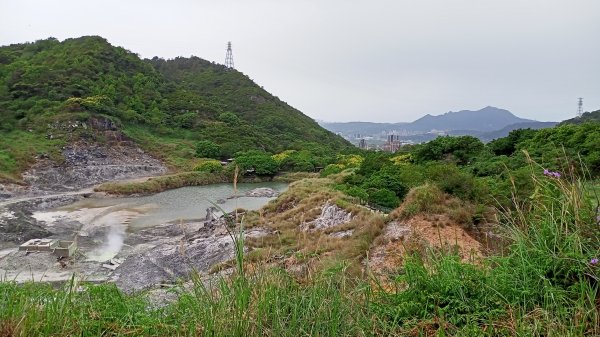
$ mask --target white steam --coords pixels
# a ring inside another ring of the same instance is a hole
[[[110,226],[105,240],[102,245],[94,250],[87,254],[88,260],[102,262],[107,261],[113,258],[118,254],[122,247],[124,243],[126,233],[125,232],[125,226],[120,224],[116,224]]]

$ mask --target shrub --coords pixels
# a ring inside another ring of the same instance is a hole
[[[258,151],[249,151],[247,152],[238,153],[235,158],[235,162],[241,169],[246,170],[254,169],[255,173],[258,175],[273,175],[277,173],[279,169],[279,166],[269,153]]]
[[[204,161],[197,165],[194,169],[195,171],[206,172],[214,173],[223,171],[223,167],[219,161],[207,160],[208,161]]]
[[[426,184],[412,189],[408,193],[403,204],[402,205],[400,214],[394,214],[391,216],[398,216],[407,218],[420,213],[425,213],[436,212],[443,208],[444,201],[445,199],[444,194],[436,185]]]
[[[416,148],[412,155],[416,162],[420,162],[444,160],[455,162],[460,165],[466,165],[484,149],[483,143],[478,139],[472,136],[462,136],[458,137],[447,136],[443,137],[439,137],[431,141],[421,145]]]
[[[380,206],[388,208],[394,208],[398,206],[400,200],[393,191],[385,188],[380,189],[371,189],[367,190],[369,202],[374,204]]]
[[[449,194],[459,197],[460,199],[478,201],[483,200],[488,197],[488,192],[485,186],[481,182],[476,180],[473,176],[466,172],[464,172],[454,165],[433,164],[426,169],[426,176],[443,191]]]
[[[321,177],[326,177],[333,174],[337,174],[342,172],[344,168],[343,165],[339,164],[329,164],[331,165],[327,165],[321,172]]]
[[[373,174],[369,177],[366,180],[363,184],[362,187],[366,189],[372,188],[377,189],[386,189],[392,191],[397,196],[399,200],[403,199],[407,192],[408,192],[408,188],[404,185],[399,176],[400,170],[392,166],[388,166]]]
[[[278,162],[280,169],[285,171],[306,172],[313,172],[315,168],[317,162],[314,155],[310,151],[306,150],[300,151],[293,151],[289,152],[286,156],[280,156],[283,158]]]
[[[219,114],[218,119],[218,120],[225,123],[230,126],[237,126],[241,123],[241,119],[235,114],[231,112],[226,112]]]
[[[369,197],[368,193],[363,189],[359,187],[354,186],[347,189],[346,192],[349,195],[357,198],[361,201],[366,201]]]
[[[218,158],[220,155],[220,149],[219,145],[211,141],[206,140],[202,140],[197,143],[196,148],[196,156],[200,158]]]

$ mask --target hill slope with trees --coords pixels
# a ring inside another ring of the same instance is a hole
[[[113,46],[102,37],[89,36],[59,41],[53,38],[34,42],[0,47],[0,132],[2,149],[0,153],[2,176],[17,178],[31,164],[34,156],[42,154],[52,157],[64,146],[76,139],[77,135],[49,131],[51,125],[89,121],[95,119],[110,121],[129,139],[177,168],[183,160],[196,157],[198,141],[210,142],[218,148],[216,157],[227,158],[240,151],[255,150],[277,153],[286,150],[307,150],[320,154],[352,149],[351,144],[321,127],[313,120],[266,91],[241,72],[194,57],[188,58],[142,60],[135,54],[123,48]]]

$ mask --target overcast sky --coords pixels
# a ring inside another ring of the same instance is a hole
[[[195,55],[219,63],[224,62],[227,41],[232,41],[235,66],[270,92],[313,118],[328,121],[366,121],[391,122],[412,121],[428,113],[435,115],[450,111],[478,109],[489,105],[507,109],[522,117],[543,120],[562,120],[576,115],[578,97],[584,97],[584,110],[600,110],[600,0],[419,0],[410,1],[358,0],[172,0],[168,1],[130,0],[124,1],[0,0],[0,44],[4,45],[52,37],[60,39],[85,35],[101,35],[111,42],[148,58],[155,56],[166,58]]]

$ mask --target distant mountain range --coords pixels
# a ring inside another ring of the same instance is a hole
[[[536,129],[552,127],[557,122],[542,122],[518,117],[509,111],[489,106],[476,111],[466,110],[451,112],[436,116],[428,114],[412,122],[390,123],[357,122],[337,123],[322,122],[321,125],[325,128],[348,138],[353,138],[394,133],[400,135],[402,139],[407,139],[416,142],[426,141],[435,138],[438,134],[461,135],[472,135],[486,141],[505,136],[512,130],[520,128],[529,128]]]

